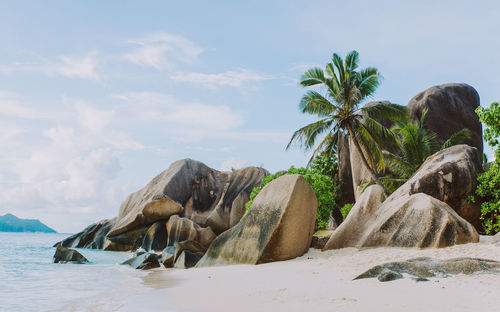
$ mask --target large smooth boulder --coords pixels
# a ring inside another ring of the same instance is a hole
[[[482,172],[481,165],[482,161],[476,149],[467,145],[456,145],[438,152],[429,157],[414,175],[402,186],[391,195],[391,197],[401,197],[418,193],[424,193],[446,203],[462,217],[473,225],[479,230],[481,229],[481,222],[480,218],[481,212],[480,204],[472,202],[468,198],[475,195],[475,190],[477,186],[477,175]]]
[[[268,173],[264,168],[249,167],[229,172],[220,172],[209,167],[200,162],[189,159],[183,159],[175,162],[166,170],[153,179],[146,187],[130,195],[122,205],[115,224],[109,233],[110,236],[116,235],[137,227],[151,224],[160,220],[168,220],[171,215],[179,215],[187,217],[202,227],[210,226],[214,232],[219,233],[227,229],[238,222],[244,212],[245,203],[249,200],[250,193],[255,186],[259,185],[261,181]]]
[[[418,281],[427,281],[428,278],[437,277],[441,278],[459,274],[464,274],[468,275],[481,273],[486,274],[496,274],[500,273],[500,262],[492,260],[473,258],[456,258],[444,260],[436,259],[425,257],[421,257],[398,262],[392,262],[376,266],[354,278],[353,280],[377,277],[381,282],[403,278],[406,274]]]
[[[56,251],[53,257],[53,262],[55,263],[68,264],[78,264],[87,263],[89,262],[82,254],[77,251],[73,249],[66,248],[59,244],[56,248]]]
[[[480,100],[478,92],[470,85],[462,83],[450,83],[431,87],[413,97],[407,105],[410,112],[410,117],[414,120],[419,120],[421,116],[423,109],[427,108],[428,112],[425,119],[424,124],[425,129],[435,132],[439,143],[444,143],[451,135],[464,128],[468,128],[471,132],[471,138],[463,143],[477,148],[479,155],[482,155],[483,150],[482,129],[482,125],[475,111],[476,108],[480,106]]]
[[[230,264],[252,264],[291,259],[303,255],[309,248],[314,231],[317,206],[317,200],[314,192],[301,175],[284,175],[266,185],[255,198],[253,204],[244,218],[235,226],[217,237],[197,265],[199,267]]]
[[[479,238],[477,230],[466,220],[478,223],[480,210],[476,204],[467,202],[467,196],[474,193],[476,182],[476,176],[481,165],[475,148],[464,145],[457,145],[439,152],[428,158],[414,176],[384,201],[383,189],[377,185],[369,186],[354,206],[346,219],[334,232],[325,246],[324,250],[348,247],[378,247],[382,246],[399,247],[444,247],[462,243],[477,242]]]

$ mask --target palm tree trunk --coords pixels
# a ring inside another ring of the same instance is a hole
[[[379,186],[381,186],[387,198],[390,194],[389,192],[382,183],[375,172],[369,165],[367,160],[358,141],[355,136],[351,126],[349,124],[347,127],[350,136],[358,152],[361,156],[362,161],[364,165],[369,171],[372,176],[372,177]]]

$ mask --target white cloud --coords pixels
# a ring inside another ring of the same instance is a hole
[[[123,55],[124,59],[138,65],[150,67],[153,67],[159,70],[172,70],[178,62],[191,64],[195,62],[199,55],[205,50],[196,44],[183,36],[166,33],[164,32],[155,34],[138,41],[136,40],[128,42],[137,46],[134,50]]]
[[[59,57],[57,61],[49,60],[41,57],[39,62],[17,62],[13,65],[3,66],[0,67],[0,73],[25,72],[40,72],[50,76],[59,76],[73,78],[85,79],[99,81],[100,77],[96,69],[98,62],[97,51],[92,51],[83,56],[67,55],[63,55]]]
[[[63,97],[60,107],[61,111],[55,112],[47,111],[42,123],[13,122],[9,120],[13,113],[11,109],[8,114],[0,114],[0,143],[2,150],[0,157],[0,202],[11,212],[27,217],[49,218],[52,224],[59,230],[77,229],[95,221],[95,215],[114,215],[120,202],[128,192],[110,185],[120,171],[120,156],[127,150],[140,150],[145,148],[142,144],[133,140],[125,133],[113,128],[115,111],[111,109],[99,109],[82,100]],[[22,104],[29,108],[28,99],[9,93],[10,98],[17,99],[16,105]],[[38,117],[37,113],[30,113],[15,111],[19,117]],[[68,218],[68,213],[74,217]]]
[[[20,96],[16,94],[9,92],[4,91],[0,91],[0,115],[11,117],[30,119],[38,118],[41,116],[36,111],[30,108],[23,105],[22,103],[24,99]]]
[[[180,82],[186,82],[196,84],[210,88],[214,88],[220,86],[241,87],[243,83],[251,81],[260,81],[273,79],[272,76],[265,75],[252,71],[248,69],[240,69],[233,71],[228,71],[221,73],[216,74],[194,73],[177,73],[171,76],[170,78],[175,81]]]
[[[82,57],[68,56],[60,56],[60,62],[55,64],[49,65],[49,71],[51,70],[50,67],[53,67],[55,72],[60,75],[65,77],[87,79],[99,81],[100,78],[96,70],[96,67],[98,63],[97,53],[93,51],[86,55]]]
[[[99,110],[89,105],[84,101],[80,100],[73,100],[63,97],[63,103],[71,102],[72,101],[81,124],[92,133],[96,133],[102,131],[106,125],[110,123],[114,116],[115,112],[112,110]]]
[[[240,169],[244,167],[248,166],[248,161],[236,157],[227,160],[222,163],[220,169],[222,171],[230,171],[233,169]]]
[[[140,92],[114,96],[115,98],[123,101],[126,105],[121,105],[120,110],[127,113],[129,119],[130,118],[151,122],[163,122],[165,127],[170,129],[174,129],[185,134],[184,138],[189,137],[189,133],[205,136],[209,134],[213,134],[219,131],[228,131],[239,126],[244,122],[242,113],[234,110],[227,106],[221,105],[209,105],[197,102],[182,101],[166,94],[146,92]]]

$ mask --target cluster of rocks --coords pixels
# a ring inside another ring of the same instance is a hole
[[[314,231],[317,201],[313,190],[300,175],[286,175],[270,183],[260,192],[246,216],[242,219],[251,192],[269,172],[261,168],[251,167],[226,173],[211,169],[199,162],[191,160],[182,160],[174,163],[165,171],[155,178],[144,188],[130,195],[121,206],[118,217],[111,220],[103,220],[56,244],[61,247],[76,248],[91,248],[118,251],[137,251],[136,256],[123,263],[139,269],[149,269],[161,266],[187,268],[196,265],[200,266],[217,265],[229,263],[258,263],[290,259],[302,255],[309,249]]]
[[[443,144],[453,134],[464,128],[468,128],[471,132],[471,137],[463,143],[477,149],[477,153],[481,156],[483,151],[482,125],[475,111],[480,104],[479,95],[475,89],[467,84],[452,83],[432,87],[418,94],[409,101],[407,105],[411,119],[419,120],[424,109],[428,110],[424,123],[424,128],[437,134],[437,144]],[[371,176],[364,166],[360,166],[361,159],[359,154],[352,144],[346,138],[339,146],[340,157],[339,162],[340,171],[339,176],[344,182],[342,189],[344,198],[341,203],[351,203],[356,201],[361,195],[364,183],[371,181]],[[392,126],[392,122],[388,120],[378,120],[386,127]],[[370,102],[365,105],[370,106],[381,102]]]
[[[352,182],[351,196],[358,198],[346,220],[333,231],[324,231],[313,237],[317,207],[317,200],[313,190],[300,175],[285,175],[269,183],[262,189],[245,216],[245,205],[253,188],[269,173],[262,168],[250,167],[230,172],[219,172],[193,160],[181,160],[174,163],[142,189],[130,195],[120,207],[119,215],[115,219],[101,221],[58,243],[58,247],[91,248],[119,251],[138,251],[135,256],[124,263],[138,269],[150,269],[162,266],[184,268],[231,264],[254,264],[291,259],[304,254],[311,246],[325,250],[349,247],[397,247],[438,248],[479,241],[480,205],[467,199],[476,189],[476,178],[482,169],[482,151],[481,124],[473,111],[480,104],[477,93],[470,85],[452,84],[430,88],[413,98],[408,106],[413,117],[418,119],[424,107],[429,110],[426,126],[443,138],[465,127],[469,128],[473,135],[467,144],[453,146],[431,156],[407,182],[386,199],[381,187],[372,184],[362,194],[359,187],[369,176],[359,168],[356,153],[349,152],[349,142],[344,142],[338,147],[346,153],[339,161],[352,163],[352,170],[343,170],[340,174]],[[435,261],[416,259],[404,264],[399,263],[375,268],[359,277],[377,277],[382,280],[398,278],[402,273],[393,268],[404,268],[404,272],[419,278],[426,278],[413,273],[424,265],[443,266],[449,265]],[[454,266],[470,263],[480,266],[489,265],[497,268],[497,264],[482,259],[452,260]]]
[[[122,204],[117,217],[110,220],[103,220],[91,225],[82,231],[60,242],[61,246],[76,248],[89,248],[116,251],[133,251],[141,248],[147,251],[161,251],[167,246],[173,246],[175,242],[187,240],[194,240],[207,247],[216,236],[238,223],[245,210],[245,204],[249,199],[252,189],[259,184],[268,173],[264,168],[250,167],[230,172],[220,172],[210,168],[200,162],[189,159],[184,159],[173,163],[169,168],[157,176],[146,186],[140,190],[129,195]]]

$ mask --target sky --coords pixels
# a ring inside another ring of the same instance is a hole
[[[218,170],[260,165],[272,172],[293,166],[305,166],[311,153],[296,147],[285,152],[285,147],[295,130],[315,120],[298,112],[298,104],[305,90],[296,83],[306,69],[327,64],[334,52],[344,55],[353,49],[359,51],[361,67],[374,66],[383,74],[383,81],[371,100],[385,100],[404,105],[416,94],[434,85],[453,82],[468,83],[477,89],[484,107],[500,99],[500,35],[500,1],[147,1],[17,1],[0,1],[0,206],[0,216],[9,212],[23,218],[36,218],[60,232],[74,233],[99,220],[116,216],[121,203],[128,194],[141,188],[173,162],[185,158],[197,159]],[[492,158],[491,149],[484,150]]]

